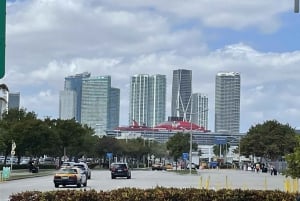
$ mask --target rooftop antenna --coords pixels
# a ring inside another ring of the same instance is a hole
[[[294,0],[294,13],[299,13],[299,0]]]

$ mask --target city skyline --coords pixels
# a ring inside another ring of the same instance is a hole
[[[75,0],[64,1],[54,0],[7,0],[6,19],[6,63],[5,76],[0,80],[12,91],[19,91],[22,95],[20,106],[36,113],[39,118],[59,118],[59,93],[64,87],[64,77],[84,72],[90,72],[96,75],[112,75],[112,86],[120,89],[120,125],[128,125],[130,84],[130,76],[137,74],[161,74],[167,77],[167,88],[166,117],[171,113],[171,103],[172,71],[176,69],[192,69],[193,92],[206,94],[209,99],[208,114],[209,118],[208,129],[214,130],[215,75],[219,72],[239,72],[242,76],[240,111],[240,132],[246,132],[252,125],[274,119],[294,127],[300,127],[300,93],[298,89],[300,69],[300,53],[297,41],[300,34],[299,20],[300,14],[294,12],[294,4],[293,0],[275,2],[271,0],[262,1],[258,0],[248,1],[229,0],[225,2],[221,0],[211,1],[194,1],[184,2],[176,0],[170,5],[168,1],[129,1],[125,3],[119,0],[109,2],[93,0],[89,1]]]

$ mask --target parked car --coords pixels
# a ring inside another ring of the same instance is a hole
[[[164,170],[173,170],[173,165],[169,163],[165,164],[164,168],[166,169]]]
[[[80,168],[85,172],[87,179],[91,179],[91,170],[86,163],[82,162],[78,163],[74,163],[73,166],[75,167],[79,167]]]
[[[195,169],[193,170],[198,169],[199,169],[199,165],[198,165],[194,163],[191,164],[191,168],[191,169]],[[189,169],[190,167],[190,163],[187,164],[187,169]]]
[[[112,163],[110,167],[111,174],[111,178],[114,179],[117,177],[126,177],[127,179],[131,179],[131,172],[127,163]]]
[[[165,170],[165,168],[162,163],[156,163],[152,165],[152,170]]]
[[[84,171],[77,167],[66,167],[68,168],[63,168],[59,169],[57,173],[55,173],[53,181],[54,181],[54,185],[56,189],[57,188],[61,185],[63,186],[70,185],[75,185],[79,188],[82,186],[80,185],[87,186],[87,178],[85,173],[84,172]]]

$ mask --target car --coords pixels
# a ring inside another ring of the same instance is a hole
[[[166,169],[164,170],[173,170],[173,165],[169,163],[165,164],[164,168]]]
[[[191,164],[191,168],[191,169],[195,169],[193,170],[198,169],[199,169],[199,165],[198,165],[194,163]],[[187,169],[189,169],[190,167],[190,163],[187,164]]]
[[[59,172],[56,172],[53,179],[55,188],[58,188],[61,184],[62,186],[71,185],[75,185],[79,188],[80,188],[82,184],[85,188],[87,185],[87,178],[85,172],[81,169],[77,167],[65,167],[67,168],[62,168],[57,171]]]
[[[85,173],[87,177],[87,179],[91,179],[91,170],[86,163],[82,162],[78,162],[80,163],[74,163],[73,165],[74,167],[78,167],[82,169]]]
[[[162,163],[156,163],[152,165],[152,170],[165,170],[165,168]]]
[[[131,172],[127,163],[121,162],[117,163],[112,163],[110,166],[111,175],[111,179],[115,179],[117,177],[126,177],[127,179],[131,179]]]
[[[76,163],[74,162],[65,161],[61,164],[61,168],[66,167],[71,167]]]

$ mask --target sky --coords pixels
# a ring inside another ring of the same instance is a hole
[[[192,70],[192,92],[207,94],[209,101],[209,119],[208,128],[214,132],[215,77],[218,72],[240,72],[241,78],[240,132],[247,132],[251,126],[270,120],[275,120],[283,124],[288,124],[294,128],[300,127],[300,50],[300,13],[294,13],[294,0],[253,0],[249,1],[233,0],[162,0],[156,1],[148,0],[7,0],[6,15],[6,60],[5,75],[0,82],[6,84],[11,92],[21,92],[21,107],[34,112],[42,119],[46,117],[59,118],[59,91],[63,90],[65,77],[84,72],[90,72],[92,76],[111,75],[112,87],[120,88],[121,94],[120,125],[128,125],[130,77],[137,74],[163,74],[167,76],[167,100],[166,117],[171,115],[172,72],[177,69],[185,69]]]

